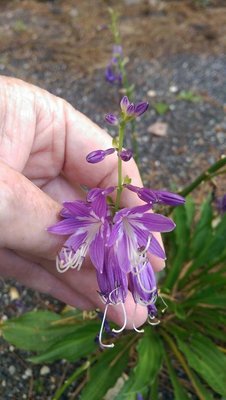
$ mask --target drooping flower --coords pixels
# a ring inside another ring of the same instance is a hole
[[[99,336],[99,342],[102,347],[114,347],[114,344],[107,345],[103,345],[102,340],[102,334],[109,305],[121,305],[123,310],[124,320],[123,326],[119,330],[113,329],[113,333],[119,333],[125,328],[127,320],[124,304],[128,291],[128,280],[127,275],[123,272],[119,266],[114,247],[111,247],[105,247],[105,251],[104,262],[102,271],[96,270],[97,281],[100,290],[99,293],[102,299],[105,304],[105,308],[100,331]]]
[[[109,234],[109,224],[106,217],[107,211],[106,203],[104,206],[100,196],[101,201],[95,201],[90,203],[81,201],[67,202],[62,203],[64,207],[60,215],[64,217],[63,220],[48,228],[49,232],[60,235],[70,235],[57,257],[57,270],[60,272],[65,272],[70,268],[79,270],[88,251],[93,264],[99,271],[103,270],[105,241]]]
[[[126,188],[136,193],[140,199],[147,203],[154,205],[155,204],[163,204],[171,206],[175,206],[182,205],[185,203],[185,199],[181,196],[175,193],[170,192],[166,191],[154,190],[146,188],[142,188],[134,186],[134,185],[129,184],[124,186],[126,187]]]
[[[165,253],[157,240],[154,236],[152,232],[168,232],[174,229],[175,225],[172,220],[164,216],[147,212],[151,208],[150,205],[137,206],[139,207],[121,209],[116,213],[113,220],[114,224],[110,235],[108,245],[115,245],[118,259],[121,269],[127,273],[138,267],[142,262],[143,255],[148,251],[153,254],[161,258],[165,259]]]

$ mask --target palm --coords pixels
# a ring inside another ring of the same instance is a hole
[[[107,134],[61,99],[57,98],[42,90],[13,79],[1,78],[3,90],[2,103],[0,110],[1,117],[0,130],[1,145],[0,150],[0,178],[2,182],[0,218],[3,234],[1,245],[0,274],[7,277],[11,276],[19,280],[26,285],[51,294],[67,303],[83,308],[94,308],[102,305],[96,292],[97,286],[94,268],[87,259],[80,272],[69,271],[61,276],[55,269],[55,258],[57,251],[61,248],[65,238],[60,238],[49,234],[45,229],[56,222],[60,208],[60,203],[64,200],[71,200],[84,197],[84,193],[81,189],[81,184],[89,187],[104,186],[115,184],[117,159],[112,156],[110,162],[104,162],[92,168],[85,160],[86,154],[95,149],[111,147],[111,139]],[[127,164],[125,172],[132,176],[134,184],[140,185],[140,179],[135,165],[132,161]],[[115,307],[110,307],[111,318],[116,322],[120,323],[122,316]],[[127,314],[132,318],[134,304],[130,296],[126,302]],[[146,311],[143,307],[137,315],[137,325],[146,318]],[[128,197],[124,199],[127,206],[134,205],[134,198]]]

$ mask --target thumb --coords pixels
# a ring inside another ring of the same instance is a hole
[[[1,228],[0,247],[5,247],[10,249],[44,257],[50,259],[54,259],[57,252],[62,246],[66,238],[48,234],[46,228],[57,221],[61,206],[21,174],[4,163],[0,161],[0,224]]]

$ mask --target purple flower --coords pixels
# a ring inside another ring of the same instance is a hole
[[[124,320],[123,326],[119,329],[113,329],[112,331],[115,333],[119,333],[124,330],[126,325],[127,319],[124,303],[128,292],[128,284],[127,275],[123,272],[119,266],[117,258],[115,252],[113,245],[112,247],[106,247],[105,252],[104,263],[102,272],[96,270],[97,279],[100,290],[99,294],[106,306],[105,307],[102,323],[100,330],[99,337],[99,342],[101,347],[114,347],[114,344],[104,345],[102,342],[102,335],[105,324],[108,306],[113,304],[116,305],[121,305],[123,310]]]
[[[141,115],[145,112],[146,112],[149,106],[150,105],[146,102],[142,102],[135,104],[130,102],[127,96],[124,96],[121,100],[120,105],[123,116],[128,120],[129,119],[135,118]]]
[[[112,57],[105,71],[105,77],[108,82],[112,84],[117,83],[120,85],[122,82],[122,75],[120,71],[120,67],[119,64],[120,60],[123,56],[123,54],[122,47],[119,45],[114,45],[113,48]]]
[[[139,198],[145,202],[153,205],[159,203],[159,204],[163,204],[171,206],[183,205],[185,203],[185,199],[181,196],[177,194],[165,191],[152,190],[147,188],[141,188],[128,184],[126,187],[137,194]]]
[[[130,209],[126,208],[117,212],[113,220],[114,224],[109,239],[108,244],[111,245],[115,244],[118,259],[121,269],[127,273],[137,268],[142,263],[143,257],[147,251],[161,258],[165,259],[165,253],[152,233],[153,232],[168,232],[174,229],[175,225],[172,220],[164,216],[147,212],[150,208],[150,204],[136,207]]]
[[[155,303],[158,295],[157,291],[157,287],[155,275],[152,267],[148,259],[144,256],[144,261],[139,266],[129,273],[129,287],[132,293],[135,302],[141,304],[145,306],[149,306]]]
[[[217,199],[217,207],[220,213],[222,213],[222,214],[226,212],[226,195],[223,195],[223,196]]]
[[[96,200],[93,205],[82,201],[76,201],[72,202],[64,202],[63,204],[64,208],[60,214],[66,218],[47,229],[49,232],[60,235],[70,235],[57,257],[57,268],[59,272],[64,272],[71,268],[80,270],[81,266],[88,251],[92,262],[96,268],[100,271],[103,269],[105,241],[109,234],[109,224],[106,217],[107,210],[106,206],[101,207]]]
[[[106,156],[111,154],[115,152],[115,150],[114,148],[110,148],[106,150],[99,150],[93,151],[86,156],[87,163],[88,162],[94,164],[94,163],[98,163],[105,159]]]
[[[105,120],[111,125],[118,125],[119,122],[117,117],[113,114],[109,114],[105,115]]]
[[[133,155],[132,150],[128,149],[124,150],[120,151],[122,152],[118,152],[118,156],[125,162],[129,161],[132,157]]]

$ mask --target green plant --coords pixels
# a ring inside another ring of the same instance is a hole
[[[184,90],[180,92],[177,97],[180,101],[181,100],[193,102],[200,102],[202,99],[202,97],[196,94],[192,91],[188,90]]]
[[[164,102],[156,102],[158,103],[154,103],[153,106],[156,112],[161,116],[166,114],[170,109],[168,104]]]
[[[167,373],[171,383],[168,390],[173,391],[174,400],[185,400],[195,395],[202,400],[214,399],[215,395],[226,396],[226,378],[225,333],[224,328],[226,321],[225,305],[226,301],[226,279],[225,274],[226,252],[226,214],[218,215],[213,208],[211,195],[209,194],[198,211],[191,196],[187,198],[186,205],[176,208],[172,213],[178,228],[170,234],[167,244],[168,266],[161,280],[161,296],[168,305],[168,310],[164,313],[160,325],[153,327],[146,325],[144,334],[136,334],[129,332],[122,334],[114,349],[102,351],[98,350],[94,339],[99,327],[98,319],[84,319],[84,314],[75,310],[68,313],[59,315],[48,311],[35,311],[4,322],[1,327],[4,338],[15,346],[37,353],[29,359],[34,363],[49,363],[62,358],[79,363],[73,374],[56,393],[53,399],[58,400],[75,379],[84,377],[84,384],[81,393],[81,399],[101,400],[110,387],[114,386],[118,378],[126,371],[128,378],[115,397],[116,400],[126,399],[135,400],[138,393],[142,393],[144,398],[158,399],[158,394],[162,379],[162,373]],[[198,177],[183,193],[188,194],[203,181],[208,181],[213,175],[217,175],[226,163],[226,159],[223,158]]]

